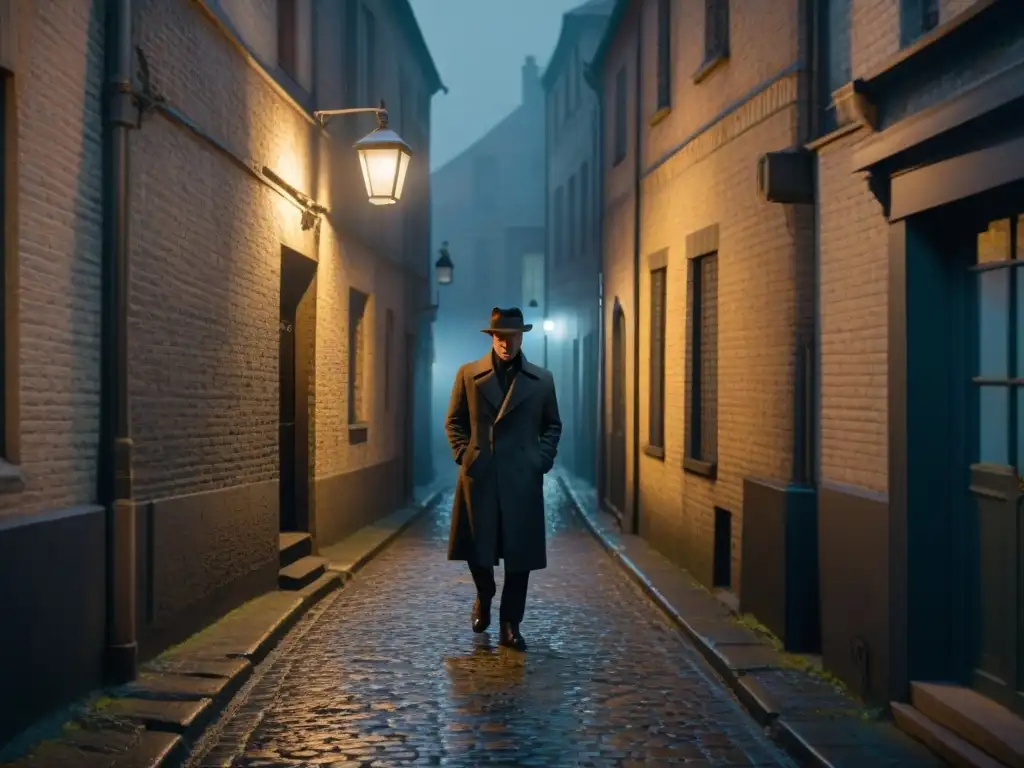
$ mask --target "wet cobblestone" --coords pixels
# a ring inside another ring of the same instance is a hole
[[[531,648],[525,655],[497,647],[496,626],[479,637],[469,629],[474,588],[466,566],[444,559],[451,495],[367,566],[360,575],[300,624],[260,669],[191,759],[191,766],[467,766],[728,766],[792,766],[792,762],[769,740],[691,646],[634,587],[579,524],[553,478],[545,485],[549,524],[549,568],[532,574],[523,632]]]

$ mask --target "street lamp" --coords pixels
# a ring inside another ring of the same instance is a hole
[[[555,329],[555,324],[553,320],[549,319],[545,319],[542,324],[542,327],[545,334],[551,334]]]
[[[375,205],[395,205],[401,197],[412,153],[410,148],[398,134],[389,128],[387,110],[382,99],[379,108],[356,108],[314,111],[314,116],[324,128],[331,117],[351,114],[374,113],[378,120],[378,128],[355,143],[354,147],[358,153],[360,165],[369,202]]]
[[[439,285],[448,285],[452,283],[453,279],[454,266],[448,250],[448,241],[444,241],[440,250],[440,256],[435,265],[436,278]]]

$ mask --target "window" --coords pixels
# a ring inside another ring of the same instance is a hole
[[[345,70],[345,84],[347,105],[355,105],[361,101],[361,94],[359,90],[360,77],[359,50],[359,0],[348,0],[345,9],[345,39],[343,59]],[[349,121],[350,125],[357,121]]]
[[[566,236],[567,240],[566,259],[570,261],[577,257],[577,189],[576,191],[577,180],[575,175],[569,178],[568,187],[567,214]]]
[[[820,116],[819,135],[823,135],[837,128],[835,110],[832,104],[832,93],[850,81],[852,76],[851,57],[851,0],[827,0],[820,5],[822,16],[819,21],[819,29],[817,47],[817,57],[820,62],[821,80],[819,98],[821,105]]]
[[[939,0],[901,0],[900,7],[900,24],[901,46],[906,46],[913,43],[922,36],[938,26],[939,20]]]
[[[672,64],[671,47],[671,0],[658,0],[657,37],[657,99],[656,110],[664,109],[669,107],[671,103],[671,68]]]
[[[580,229],[579,240],[581,253],[587,253],[590,246],[590,181],[589,166],[588,162],[583,162],[579,173],[580,205],[579,225]]]
[[[522,277],[523,283],[522,290],[521,305],[532,309],[543,308],[544,296],[544,255],[539,253],[527,253],[522,255]]]
[[[1016,467],[1019,475],[1024,475],[1024,387],[1014,386],[1024,375],[1024,215],[991,222],[985,232],[978,234],[975,271],[977,305],[975,383],[977,395],[976,408],[978,435],[976,458],[979,463]]]
[[[649,431],[648,446],[653,449],[660,449],[660,456],[664,456],[664,403],[666,327],[667,268],[663,267],[650,272],[650,307],[651,319],[649,369]]]
[[[481,210],[492,211],[497,205],[500,182],[497,158],[493,155],[475,155],[472,160],[472,181],[473,195],[476,203]]]
[[[365,317],[369,296],[355,289],[350,289],[349,300],[349,334],[348,365],[349,425],[362,425],[367,421],[367,413],[366,350],[366,338]]]
[[[294,79],[296,78],[297,66],[297,22],[296,0],[277,0],[278,63],[281,69]]]
[[[729,56],[729,0],[705,0],[705,61],[708,62]]]
[[[552,251],[553,255],[553,263],[560,264],[564,256],[563,249],[563,241],[564,193],[562,187],[558,187],[554,193],[553,210],[552,214],[553,226]]]
[[[365,43],[364,56],[364,74],[365,100],[366,106],[376,106],[379,102],[381,97],[378,90],[377,73],[377,35],[376,20],[373,14],[363,6],[363,38]]]
[[[687,416],[686,468],[707,475],[712,474],[717,460],[717,346],[718,272],[717,251],[688,260],[688,318],[687,359],[688,369],[686,412]]]
[[[392,375],[393,373],[392,359],[394,347],[393,343],[394,331],[394,314],[391,309],[387,309],[385,313],[384,363],[385,367],[384,379],[384,401],[385,411],[390,411],[391,403]]]
[[[614,130],[613,165],[617,165],[625,160],[627,141],[627,104],[626,69],[624,65],[618,70],[615,80],[614,105],[615,112],[614,119]]]

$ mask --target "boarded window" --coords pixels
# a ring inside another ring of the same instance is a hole
[[[627,136],[627,104],[626,71],[624,66],[616,73],[614,104],[614,131],[613,166],[620,163],[626,158]]]
[[[705,0],[705,60],[709,61],[729,55],[729,0]]]
[[[671,43],[671,0],[658,0],[657,72],[657,109],[668,108],[671,103],[671,70],[672,66]]]
[[[650,288],[651,292],[650,305],[651,326],[650,332],[649,387],[649,434],[648,443],[650,447],[664,448],[665,418],[665,399],[664,395],[665,381],[666,322],[667,316],[666,302],[667,294],[667,268],[660,268],[650,272]]]
[[[367,346],[365,317],[369,296],[355,289],[350,289],[349,300],[349,333],[348,366],[349,424],[364,424],[367,420],[368,396],[366,362]]]
[[[717,461],[717,416],[718,394],[717,386],[718,340],[718,257],[716,252],[689,260],[688,291],[688,385],[686,457],[713,464]]]

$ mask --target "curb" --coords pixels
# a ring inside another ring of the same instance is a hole
[[[255,619],[254,640],[213,641],[209,635],[204,649],[201,639],[191,653],[184,649],[177,655],[160,656],[142,667],[137,680],[117,689],[98,692],[104,697],[112,696],[115,703],[127,703],[126,709],[136,706],[134,713],[106,714],[87,703],[84,711],[72,720],[95,720],[99,726],[75,733],[37,742],[27,753],[12,762],[2,764],[14,768],[48,768],[52,766],[86,764],[90,758],[103,754],[111,768],[172,768],[180,766],[204,731],[221,716],[237,692],[246,684],[256,668],[312,608],[340,587],[439,502],[447,486],[439,485],[421,500],[406,507],[411,513],[358,558],[346,572],[330,571],[296,592],[277,590],[258,596],[246,606],[261,600],[265,603],[253,612],[265,611],[268,626],[260,633],[262,613]],[[175,682],[190,690],[192,695],[178,696],[165,690],[163,696],[146,694],[146,686],[155,679]],[[145,706],[178,705],[177,719],[168,719],[167,712],[139,710],[140,702]],[[222,631],[234,620],[229,612],[200,632],[214,631],[219,625]]]
[[[766,729],[771,739],[803,765],[815,768],[837,768],[834,764],[824,757],[780,716],[779,709],[754,680],[748,685],[744,674],[737,674],[711,644],[679,613],[633,561],[599,528],[585,511],[577,495],[563,476],[557,475],[558,483],[586,528],[611,557],[669,619],[681,629],[695,647],[725,682],[756,721]]]

